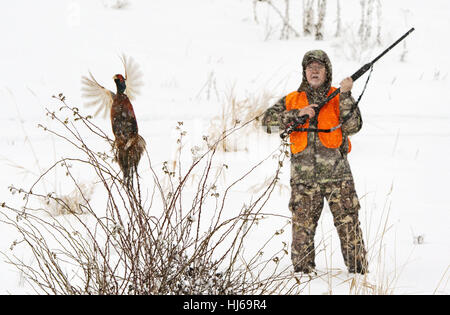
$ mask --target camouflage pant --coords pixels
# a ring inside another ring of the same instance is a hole
[[[289,207],[292,213],[293,228],[292,253],[291,258],[296,269],[315,268],[315,253],[314,240],[315,232],[324,204],[324,197],[327,200],[334,219],[334,224],[336,228],[340,239],[341,249],[347,269],[352,272],[363,272],[367,271],[366,253],[359,221],[358,214],[360,207],[353,181],[348,181],[334,182],[319,184],[315,183],[311,185],[297,184],[291,185],[291,199],[289,203]]]

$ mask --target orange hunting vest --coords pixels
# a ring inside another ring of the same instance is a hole
[[[339,94],[322,107],[319,113],[318,120],[318,129],[329,129],[339,125]],[[301,109],[309,105],[306,93],[304,92],[299,92],[295,91],[287,95],[285,100],[286,110]],[[343,139],[341,127],[329,133],[319,132],[319,139],[324,146],[328,148],[337,148],[341,146]],[[307,131],[299,132],[295,131],[290,134],[291,150],[293,154],[303,151],[307,145]],[[328,93],[328,95],[334,92],[337,88],[331,87]],[[306,123],[301,127],[308,128],[309,124],[309,118]],[[350,140],[348,140],[349,146],[348,152],[350,152],[351,148]]]

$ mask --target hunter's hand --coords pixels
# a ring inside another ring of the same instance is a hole
[[[306,115],[308,115],[310,119],[311,118],[315,116],[315,112],[314,107],[316,107],[319,105],[317,104],[312,104],[306,107],[301,109],[299,113],[299,117]]]
[[[343,79],[340,84],[340,92],[344,93],[350,91],[352,91],[351,90],[353,86],[353,79],[352,81],[351,77],[346,77],[348,78]]]

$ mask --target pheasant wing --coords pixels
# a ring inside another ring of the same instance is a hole
[[[84,104],[87,106],[98,107],[94,115],[96,116],[103,111],[103,117],[106,118],[109,112],[112,105],[115,94],[111,91],[105,88],[98,83],[93,76],[91,72],[89,72],[89,77],[83,76],[81,81],[82,85],[81,92],[82,90],[82,96],[88,101]]]
[[[121,57],[124,67],[125,71],[126,89],[125,93],[132,102],[140,92],[140,88],[142,87],[143,83],[142,78],[143,74],[139,66],[132,57],[127,57],[124,53]]]

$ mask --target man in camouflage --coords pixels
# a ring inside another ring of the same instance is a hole
[[[342,142],[337,148],[326,147],[319,139],[319,132],[307,132],[307,146],[300,152],[291,154],[291,198],[288,206],[292,213],[293,230],[292,249],[291,256],[295,272],[311,273],[315,268],[314,236],[324,204],[324,197],[328,202],[340,240],[343,257],[349,272],[364,274],[367,270],[366,252],[358,217],[358,211],[360,207],[347,157],[349,146],[348,136],[355,134],[361,129],[362,121],[359,109],[354,107],[355,101],[351,95],[351,90],[353,83],[352,78],[346,78],[341,83],[341,88],[338,101],[339,113],[339,122],[341,122]],[[331,87],[332,75],[332,68],[331,63],[326,53],[320,50],[314,50],[306,53],[302,61],[303,73],[303,80],[297,92],[306,92],[307,101],[310,105],[301,109],[287,110],[286,96],[279,101],[265,112],[262,124],[267,127],[267,131],[271,133],[271,127],[279,127],[281,133],[297,117],[309,115],[309,128],[317,128],[318,120],[315,114],[314,107],[326,98]]]

